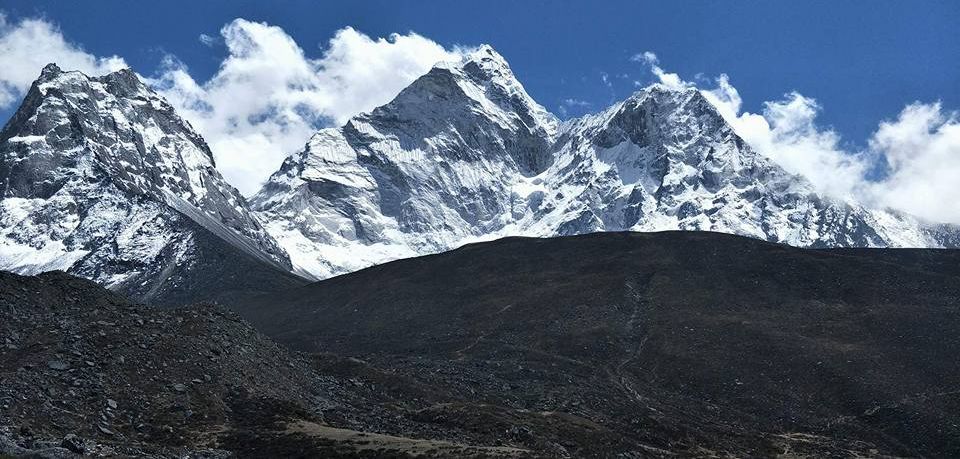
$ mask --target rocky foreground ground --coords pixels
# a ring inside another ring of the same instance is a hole
[[[951,457],[960,456],[960,337],[960,252],[927,250],[802,250],[733,236],[705,233],[607,234],[551,239],[509,239],[464,247],[449,253],[396,262],[223,308],[204,304],[168,309],[137,305],[86,280],[55,272],[29,277],[0,272],[0,456],[301,457]]]
[[[365,409],[364,382],[350,375],[328,376],[317,371],[317,359],[303,354],[292,354],[260,334],[233,313],[221,307],[201,305],[165,310],[136,305],[86,280],[53,271],[33,278],[0,272],[0,456],[70,457],[74,455],[115,456],[198,457],[359,456],[451,455],[515,456],[524,452],[515,448],[473,448],[456,441],[456,431],[442,435],[454,441],[423,440],[358,431],[389,426],[391,431],[408,430],[389,413],[375,407]]]

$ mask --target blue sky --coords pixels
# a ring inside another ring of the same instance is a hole
[[[42,16],[58,24],[66,37],[95,55],[120,55],[140,73],[148,74],[160,63],[163,53],[172,53],[185,62],[198,80],[213,74],[226,50],[204,46],[197,38],[201,33],[214,36],[226,22],[238,17],[280,26],[310,54],[317,55],[336,30],[349,25],[373,37],[414,31],[444,45],[489,43],[504,55],[533,97],[556,113],[565,98],[588,102],[592,105],[569,107],[571,113],[597,110],[635,90],[633,80],[652,81],[648,71],[628,58],[647,49],[658,54],[664,67],[690,80],[697,74],[715,76],[725,72],[740,90],[745,109],[759,111],[762,103],[794,90],[817,99],[824,108],[820,121],[838,130],[848,142],[863,142],[881,119],[894,117],[907,102],[942,100],[946,107],[960,107],[960,2],[866,1],[779,2],[775,1],[701,2],[577,2],[530,1],[518,2],[303,2],[122,2],[4,1],[2,8],[12,20],[24,16]],[[603,85],[602,74],[607,74],[612,87]]]
[[[6,120],[45,61],[55,61],[96,74],[127,64],[154,84],[207,139],[226,178],[248,195],[320,126],[339,123],[355,113],[383,103],[438,59],[456,58],[463,48],[488,43],[504,55],[530,95],[561,118],[598,111],[656,80],[696,86],[709,93],[740,136],[792,172],[807,176],[820,191],[908,211],[933,220],[960,221],[960,37],[960,1],[745,1],[629,2],[495,1],[475,2],[241,1],[87,2],[2,0],[0,8],[0,119]],[[646,52],[656,53],[657,60],[636,58]]]

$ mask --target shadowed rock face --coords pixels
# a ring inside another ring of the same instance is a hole
[[[960,454],[960,361],[954,354],[960,343],[960,252],[942,250],[800,249],[717,233],[669,232],[665,233],[610,233],[550,239],[511,238],[468,246],[447,253],[394,262],[320,282],[276,296],[243,303],[237,308],[262,331],[295,349],[358,357],[368,365],[409,382],[386,387],[415,388],[418,395],[388,401],[400,407],[423,399],[435,401],[406,414],[479,432],[508,431],[504,441],[551,454],[581,456],[620,453],[767,456],[783,453],[818,456],[891,455],[949,457]],[[329,366],[349,374],[357,369]]]

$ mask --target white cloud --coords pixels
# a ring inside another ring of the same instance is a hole
[[[701,91],[742,138],[756,150],[771,158],[790,172],[805,176],[823,193],[842,198],[855,198],[862,194],[862,186],[868,166],[863,154],[845,151],[840,145],[840,136],[834,131],[819,127],[816,123],[816,118],[821,108],[815,100],[794,92],[787,94],[782,100],[765,102],[763,114],[741,113],[742,100],[737,89],[730,84],[727,75],[721,75],[716,81],[718,87]]]
[[[643,63],[650,65],[659,65],[659,60],[656,54],[650,51],[644,51],[646,52],[635,54],[629,59],[634,62],[638,62]]]
[[[172,57],[152,82],[206,138],[216,156],[218,167],[228,180],[248,195],[258,190],[261,183],[276,169],[287,155],[300,148],[320,124],[340,124],[358,113],[370,110],[391,100],[397,93],[440,61],[460,58],[460,51],[446,49],[437,43],[414,33],[375,39],[348,27],[337,32],[319,58],[313,59],[281,28],[237,18],[223,27],[221,34],[229,53],[215,75],[205,82],[195,82],[185,66]]]
[[[357,113],[370,110],[389,101],[402,89],[439,61],[457,59],[462,52],[448,49],[415,33],[374,39],[351,28],[340,29],[317,58],[310,58],[297,43],[279,27],[237,19],[222,27],[220,38],[202,34],[198,39],[208,47],[223,42],[229,52],[216,74],[206,81],[198,82],[191,76],[188,68],[173,56],[168,56],[150,82],[204,135],[214,152],[221,172],[244,193],[250,195],[277,168],[285,156],[301,147],[318,126],[333,123],[339,124]],[[119,56],[98,57],[67,41],[57,26],[43,19],[25,19],[13,24],[0,12],[0,108],[15,104],[47,63],[55,62],[64,69],[79,70],[91,75],[101,75],[128,66]]]
[[[870,148],[885,159],[889,169],[887,177],[869,190],[875,199],[892,207],[905,210],[930,220],[960,223],[960,124],[956,113],[943,113],[940,103],[927,104],[915,103],[905,107],[896,120],[882,123],[870,142]]]
[[[819,126],[816,119],[822,108],[815,100],[796,92],[787,93],[782,100],[765,102],[761,115],[742,111],[742,100],[738,91],[730,82],[728,76],[722,74],[715,80],[716,86],[700,90],[745,141],[759,152],[771,158],[787,170],[805,176],[820,192],[837,197],[856,200],[872,206],[889,207],[910,213],[929,220],[960,223],[960,122],[956,113],[944,113],[939,103],[914,103],[904,108],[897,119],[880,123],[863,151],[852,151],[843,147],[840,136],[835,131]],[[666,72],[661,68],[655,54],[648,52],[634,56],[631,60],[647,64],[662,84],[675,87],[696,87],[675,74]],[[869,171],[887,166],[887,173],[878,178],[869,176]]]
[[[591,105],[589,102],[582,100],[571,98],[567,98],[562,101],[562,105],[569,107],[587,107]]]
[[[0,12],[0,107],[6,107],[18,102],[46,64],[53,62],[65,69],[80,70],[91,75],[100,75],[127,67],[125,61],[118,56],[98,57],[86,52],[78,45],[68,42],[58,28],[53,24],[42,19],[33,18],[23,19],[15,23],[10,23],[4,14]]]
[[[197,39],[205,46],[212,47],[217,44],[218,39],[210,35],[203,33],[201,33]]]
[[[660,83],[668,87],[675,89],[680,89],[693,86],[692,84],[684,81],[675,73],[669,73],[663,70],[659,65],[659,60],[656,54],[650,51],[646,51],[635,55],[630,58],[631,61],[643,63],[650,66],[652,73],[658,78]],[[639,86],[639,82],[635,81],[634,84]]]
[[[200,36],[202,44],[224,43],[229,51],[216,74],[206,81],[197,82],[177,59],[169,56],[151,81],[208,140],[223,174],[245,194],[252,194],[287,154],[299,149],[320,124],[343,123],[347,118],[385,103],[438,61],[458,59],[462,51],[449,49],[414,33],[374,39],[348,27],[338,31],[318,57],[312,58],[279,27],[238,19],[224,26],[220,37]],[[792,172],[806,176],[820,191],[836,196],[857,199],[872,205],[889,206],[932,220],[960,223],[960,122],[956,113],[944,111],[939,103],[914,103],[904,108],[897,118],[880,123],[863,152],[844,149],[839,134],[816,123],[821,106],[813,99],[792,91],[781,100],[766,102],[761,114],[743,112],[741,95],[724,74],[702,92],[748,143]],[[29,18],[12,23],[0,12],[0,108],[16,103],[47,62],[95,76],[128,66],[120,56],[96,56],[67,40],[55,25],[43,19]],[[655,53],[645,52],[630,58],[646,65],[661,84],[676,88],[696,87],[676,74],[665,71]],[[559,109],[587,106],[585,101],[565,99]],[[879,178],[868,178],[868,171],[884,165],[887,173]],[[609,87],[610,77],[604,72],[600,79]]]
[[[604,86],[608,87],[608,88],[612,87],[612,84],[609,79],[609,75],[605,72],[601,72],[601,80]]]

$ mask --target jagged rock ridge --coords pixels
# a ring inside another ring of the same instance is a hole
[[[355,270],[381,261],[444,250],[468,238],[492,234],[503,228],[517,199],[510,187],[522,178],[540,173],[553,160],[552,149],[559,122],[527,95],[501,57],[488,47],[483,47],[457,64],[440,64],[401,92],[391,103],[351,119],[343,128],[321,130],[308,142],[304,150],[289,157],[251,201],[270,232],[283,244],[300,270],[318,277]]]
[[[195,282],[194,274],[215,275],[220,268],[210,266],[211,253],[235,252],[236,263],[253,270],[274,270],[281,275],[292,267],[286,254],[251,214],[244,199],[217,171],[211,151],[198,133],[162,98],[145,86],[131,70],[123,70],[93,79],[79,72],[64,72],[51,63],[32,86],[17,112],[0,133],[0,268],[29,274],[58,269],[81,275],[145,301],[161,298],[183,283]]]
[[[209,276],[210,253],[308,277],[326,278],[389,260],[443,251],[466,243],[513,235],[550,236],[606,231],[713,230],[802,246],[825,247],[957,247],[960,233],[951,225],[932,225],[895,211],[873,209],[819,195],[808,181],[787,172],[746,145],[698,90],[652,85],[600,113],[562,123],[528,95],[504,59],[487,45],[454,62],[440,63],[387,104],[349,120],[343,127],[320,130],[302,150],[289,157],[249,203],[217,173],[211,152],[200,136],[129,69],[95,79],[48,65],[0,136],[0,268],[29,274],[61,268],[145,300],[165,295],[187,282],[199,288],[185,270]]]
[[[960,241],[956,227],[929,224],[895,211],[871,209],[818,195],[808,180],[789,173],[745,144],[698,90],[652,85],[598,114],[561,123],[527,94],[503,58],[487,45],[456,62],[439,64],[384,106],[349,120],[343,127],[320,130],[299,153],[290,156],[251,202],[271,234],[286,248],[299,272],[321,279],[392,259],[443,251],[469,242],[513,235],[548,236],[624,230],[651,231],[676,229],[721,231],[799,246],[828,247],[956,247]]]

